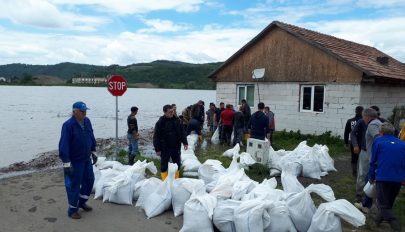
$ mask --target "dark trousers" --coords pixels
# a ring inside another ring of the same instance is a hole
[[[351,158],[351,162],[352,172],[353,176],[357,176],[357,166],[359,155],[359,154],[354,153],[354,148],[352,144],[350,144]]]
[[[69,206],[68,211],[68,215],[70,216],[74,213],[78,211],[79,207],[83,207],[87,200],[88,200],[92,190],[95,178],[94,175],[91,161],[89,158],[88,160],[79,162],[71,162],[71,166],[73,170],[72,176],[65,175],[64,177]]]
[[[227,126],[229,125],[223,125],[222,127],[222,131],[221,144],[228,143],[226,144],[231,145],[231,139],[233,128],[233,126],[231,125]]]
[[[389,222],[397,219],[394,217],[392,209],[395,199],[399,192],[401,187],[401,183],[399,182],[377,181],[376,182],[377,203],[379,211],[379,216],[381,216],[384,220]]]
[[[238,143],[242,142],[242,140],[244,133],[244,128],[234,128],[234,133],[233,146],[234,146]]]
[[[178,170],[180,170],[181,164],[181,159],[180,150],[176,148],[166,148],[161,150],[161,172],[167,172],[168,168],[168,164],[171,157],[172,162],[177,164],[178,166]]]

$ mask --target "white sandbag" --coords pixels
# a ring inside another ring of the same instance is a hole
[[[197,191],[203,188],[205,192],[205,189],[203,180],[186,178],[180,178],[174,180],[171,188],[172,194],[172,202],[173,212],[175,217],[182,215],[184,210],[184,206],[185,204],[189,199],[193,191]]]
[[[295,232],[297,231],[290,217],[289,211],[288,209],[285,201],[276,201],[271,204],[270,210],[269,208],[270,224],[266,229],[265,227],[265,232],[271,232],[275,231],[280,232]]]
[[[107,182],[114,177],[120,174],[121,172],[111,169],[103,169],[105,170],[100,170],[100,177],[96,184],[95,185],[95,190],[94,199],[98,199],[102,197],[104,192],[103,189],[105,182]]]
[[[215,180],[205,185],[206,192],[209,193],[215,188],[217,184],[217,180]]]
[[[302,176],[315,179],[321,179],[321,168],[318,161],[315,156],[311,155],[308,155],[300,159],[300,161],[302,165]]]
[[[251,166],[256,163],[256,162],[249,153],[243,152],[239,155],[240,162],[239,160],[239,162],[242,166],[242,167],[246,169],[247,168],[250,166]]]
[[[242,181],[237,181],[233,186],[232,194],[231,198],[234,200],[241,200],[243,196],[247,194],[253,190],[258,184],[257,182],[250,180],[240,180]]]
[[[142,161],[138,160],[138,161],[128,168],[127,171],[133,173],[139,173],[143,175],[145,175],[146,170],[149,170],[152,174],[156,175],[157,171],[157,169],[154,163],[152,162],[148,162],[145,160]]]
[[[133,188],[133,201],[137,201],[140,195],[141,190],[140,192],[142,185],[146,182],[144,181],[148,181],[148,179],[145,179],[141,180],[136,183],[135,184]],[[157,179],[156,177],[155,179]]]
[[[133,194],[134,190],[133,190],[136,183],[145,178],[143,173],[133,173],[129,171],[126,171],[114,177],[110,180],[104,184],[103,198],[103,202],[107,201],[112,203],[121,204],[132,205]]]
[[[113,168],[114,165],[123,165],[120,162],[116,161],[105,161],[101,162],[99,165],[98,163],[98,168],[101,170],[111,168]]]
[[[172,200],[171,189],[172,184],[175,178],[175,173],[178,169],[177,164],[169,163],[168,172],[168,176],[159,187],[159,188],[154,191],[149,197],[147,197],[145,202],[143,206],[147,218],[151,218],[159,215],[167,210],[171,207]]]
[[[205,184],[208,184],[212,182],[212,181],[216,181],[219,177],[221,175],[225,173],[226,171],[227,170],[223,167],[221,162],[217,160],[208,159],[201,165],[198,171],[199,176],[199,180],[200,179],[204,180]]]
[[[290,173],[291,174],[295,176],[300,176],[302,172],[303,168],[303,165],[301,163],[297,162],[285,162],[287,163],[283,163],[282,172]]]
[[[270,217],[267,210],[270,206],[270,202],[259,199],[253,199],[255,200],[243,201],[240,206],[235,209],[234,214],[234,219],[235,227],[237,232],[263,232],[265,228],[270,225]]]
[[[215,209],[214,210],[213,218],[213,222],[216,227],[219,231],[226,232],[236,232],[236,230],[234,220],[234,212],[237,207],[239,207],[242,202],[236,200],[232,200],[228,199],[230,200],[219,201]]]
[[[219,127],[217,127],[214,133],[211,138],[211,142],[216,145],[220,143],[219,136]]]
[[[286,196],[286,200],[290,215],[293,222],[295,226],[298,231],[307,231],[311,223],[311,220],[316,210],[316,208],[310,194],[313,192],[317,194],[325,200],[328,201],[334,201],[335,197],[333,191],[329,186],[322,184],[311,184],[306,188],[302,191],[298,193],[292,193]]]
[[[92,190],[92,193],[95,193],[95,188],[99,179],[100,179],[101,173],[101,172],[97,166],[93,165],[92,167],[94,176],[95,178]]]
[[[246,201],[254,199],[277,201],[285,200],[285,195],[284,191],[278,189],[274,189],[277,187],[277,182],[275,178],[268,179],[270,180],[265,179],[261,184],[259,184],[252,190],[247,194],[242,197],[242,201]]]
[[[322,171],[325,172],[333,171],[337,171],[334,166],[334,161],[330,156],[328,147],[325,145],[321,145],[315,144],[313,147],[313,151],[318,160]]]
[[[190,158],[183,161],[182,162],[183,170],[186,172],[197,172],[200,166],[202,165],[200,161],[199,161],[196,156],[195,158]]]
[[[370,184],[370,183],[368,180],[366,184],[363,189],[363,190],[366,195],[371,198],[376,198],[376,186],[374,182],[374,184]]]
[[[181,153],[181,161],[183,162],[188,159],[193,159],[198,158],[195,155],[194,151],[190,149],[188,149],[183,153]]]
[[[304,189],[304,188],[300,182],[298,181],[297,177],[289,173],[283,172],[281,174],[281,180],[284,192],[287,193],[298,193],[303,191]]]
[[[311,224],[307,232],[341,232],[342,230],[341,222],[340,218],[351,224],[356,227],[364,225],[366,220],[364,214],[362,213],[348,201],[343,199],[325,203],[323,203],[320,205],[315,213],[312,218]]]
[[[279,176],[281,175],[281,171],[277,169],[273,168],[272,167],[269,171],[269,173],[270,177],[274,177]]]
[[[234,156],[239,154],[240,149],[240,145],[238,144],[236,144],[233,148],[226,150],[223,154],[223,156],[232,158]]]
[[[202,189],[201,191],[193,192],[189,200],[185,203],[184,210],[183,222],[183,226],[179,232],[213,232],[213,228],[212,219],[214,209],[217,204],[217,198],[208,194]]]
[[[145,181],[141,186],[139,190],[136,190],[140,192],[139,193],[135,193],[135,195],[139,195],[139,197],[135,206],[143,208],[146,200],[152,193],[153,192],[162,185],[162,181],[160,179],[153,177],[150,178],[145,180]]]

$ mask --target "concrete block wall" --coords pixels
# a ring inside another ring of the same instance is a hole
[[[392,115],[392,111],[395,106],[405,106],[405,86],[381,85],[367,84],[363,84],[360,89],[360,104],[365,107],[369,107],[375,105],[379,107],[381,113],[381,117],[386,118]]]
[[[348,119],[354,116],[354,109],[359,104],[360,94],[360,85],[352,84],[343,85],[341,84],[329,84],[325,85],[325,104],[323,113],[300,112],[300,83],[282,82],[284,83],[259,83],[260,96],[260,100],[270,107],[275,114],[276,122],[276,130],[283,130],[283,129],[296,131],[299,130],[303,133],[314,134],[321,134],[327,131],[332,131],[333,134],[343,136],[345,123]],[[237,83],[217,83],[217,102],[222,101],[226,103],[231,103],[237,106],[237,94],[236,87]],[[255,102],[251,112],[254,112],[259,101],[257,85],[255,86]]]

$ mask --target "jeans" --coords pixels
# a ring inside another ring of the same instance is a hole
[[[134,135],[128,133],[127,136],[128,142],[129,140],[128,153],[128,160],[129,165],[132,165],[134,163],[134,159],[136,155],[138,152],[138,139],[136,139]]]
[[[377,181],[376,181],[377,203],[379,211],[379,214],[382,216],[384,220],[389,222],[395,220],[396,220],[396,218],[393,213],[392,211],[393,205],[398,194],[401,188],[401,183],[399,182]]]

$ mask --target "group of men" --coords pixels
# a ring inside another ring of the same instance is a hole
[[[371,184],[375,185],[377,195],[376,199],[378,212],[374,219],[375,222],[378,226],[384,220],[388,222],[394,231],[400,231],[400,225],[392,211],[393,204],[401,188],[403,181],[405,181],[405,141],[405,137],[401,137],[401,131],[399,138],[395,136],[395,129],[392,124],[380,116],[379,108],[375,105],[365,110],[361,105],[355,108],[355,117],[348,120],[346,124],[344,135],[344,141],[347,146],[350,142],[352,174],[356,177],[356,197],[357,201],[354,205],[367,214],[373,203],[373,199],[364,194],[363,189],[367,182]],[[405,131],[405,122],[402,130]]]

